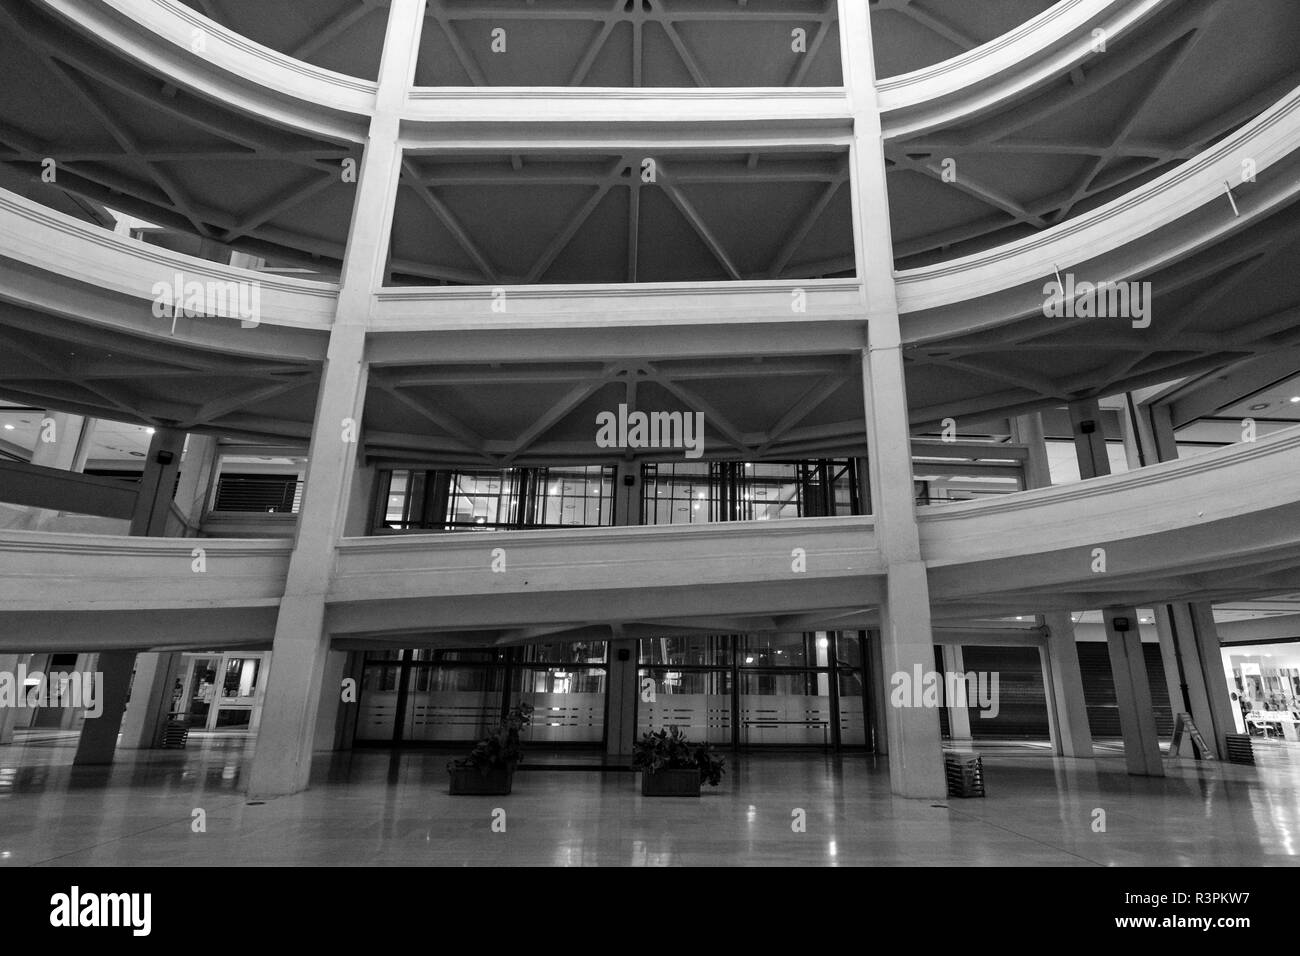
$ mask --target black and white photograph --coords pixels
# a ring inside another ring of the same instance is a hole
[[[735,902],[805,926],[851,916],[856,891],[957,946],[973,916],[1068,907],[1049,932],[1249,946],[1260,928],[1285,926],[1284,873],[1300,856],[1300,0],[0,0],[0,881],[17,937],[242,945],[298,907],[426,914],[439,939],[524,929],[495,896],[553,897],[548,922],[602,908],[662,941],[729,900],[705,869],[855,869],[794,901],[773,882],[734,883]],[[681,870],[685,882],[511,874],[541,869]]]

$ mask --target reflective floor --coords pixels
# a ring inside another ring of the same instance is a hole
[[[1128,777],[1120,757],[1075,762],[1032,753],[991,752],[985,755],[986,799],[904,800],[890,796],[885,761],[868,755],[774,754],[729,756],[724,783],[696,800],[642,798],[635,774],[574,769],[570,758],[538,756],[532,770],[518,774],[509,797],[449,797],[444,753],[363,751],[318,757],[309,792],[250,806],[239,791],[253,745],[247,738],[193,737],[186,751],[122,752],[112,768],[71,768],[75,737],[48,733],[0,748],[0,865],[512,864],[517,865],[813,864],[1212,865],[1291,864],[1300,852],[1300,747],[1258,742],[1256,767],[1180,762],[1164,780]],[[504,821],[505,832],[493,832],[493,818]]]

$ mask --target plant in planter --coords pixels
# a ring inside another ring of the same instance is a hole
[[[526,703],[518,703],[509,710],[504,721],[487,736],[478,742],[468,757],[450,761],[447,766],[450,776],[450,794],[502,795],[511,793],[513,774],[522,757],[519,736],[520,730],[530,723],[533,706]]]
[[[633,746],[633,768],[642,772],[642,794],[648,796],[699,796],[702,781],[717,787],[723,773],[724,758],[714,754],[707,744],[691,743],[674,724],[667,729],[643,735]]]

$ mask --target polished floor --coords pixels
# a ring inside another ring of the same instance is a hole
[[[252,753],[248,738],[195,735],[186,751],[123,752],[112,768],[72,768],[74,738],[56,733],[28,736],[0,749],[0,865],[468,865],[835,865],[1287,865],[1300,860],[1300,746],[1259,743],[1256,767],[1180,762],[1165,779],[1129,778],[1119,757],[1077,761],[1005,749],[984,755],[987,798],[907,801],[890,796],[885,762],[869,755],[773,754],[730,756],[724,783],[696,800],[642,798],[635,774],[580,770],[571,758],[538,756],[530,772],[520,772],[509,797],[449,797],[444,753],[363,751],[318,757],[309,792],[251,805],[239,790]],[[1105,832],[1094,830],[1097,809],[1105,811]],[[493,819],[504,820],[505,832],[493,832]],[[807,826],[795,832],[800,809]]]

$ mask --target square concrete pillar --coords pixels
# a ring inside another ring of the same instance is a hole
[[[1055,749],[1062,756],[1081,758],[1094,757],[1092,737],[1088,720],[1080,665],[1072,620],[1068,612],[1050,612],[1042,616],[1048,635],[1047,644],[1042,648],[1045,680],[1049,693]]]
[[[606,754],[611,757],[630,758],[636,735],[636,718],[639,694],[637,641],[633,639],[617,639],[610,642],[609,652],[607,685],[608,689],[606,734]]]
[[[1110,608],[1103,611],[1106,627],[1108,648],[1125,748],[1125,757],[1129,774],[1144,776],[1165,776],[1144,657],[1138,627],[1139,620],[1135,608]]]
[[[102,704],[102,713],[97,717],[87,712],[82,725],[78,747],[73,762],[74,766],[112,764],[127,700],[136,654],[129,651],[109,651],[98,654],[96,689]]]

